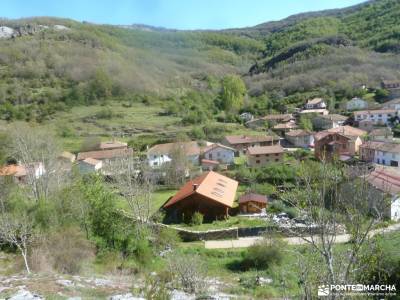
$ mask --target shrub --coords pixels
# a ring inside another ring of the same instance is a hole
[[[84,234],[76,227],[69,227],[67,228],[63,228],[49,235],[49,237],[41,243],[40,247],[36,249],[37,253],[37,256],[43,255],[47,255],[47,262],[51,263],[53,269],[61,273],[72,274],[76,274],[81,270],[82,264],[86,259],[94,258],[94,248],[88,240],[86,239]]]
[[[272,264],[278,264],[282,261],[283,257],[282,249],[284,249],[286,245],[283,241],[275,239],[270,239],[264,238],[264,239],[255,244],[249,248],[245,254],[241,264],[242,265],[242,269],[246,270],[254,268],[255,269],[265,269],[269,268]]]
[[[195,254],[187,254],[183,255],[173,255],[169,257],[168,262],[168,266],[171,276],[180,287],[187,292],[192,293],[197,293],[203,290],[205,286],[205,278],[207,271],[205,262],[201,258],[201,257]]]
[[[178,245],[181,240],[181,239],[177,231],[169,228],[166,228],[162,227],[157,233],[156,237],[155,235],[155,240],[154,245],[157,249],[162,250],[163,250],[169,247],[174,248]]]
[[[199,212],[195,212],[192,216],[190,223],[190,225],[194,226],[203,224],[203,222],[204,216]]]

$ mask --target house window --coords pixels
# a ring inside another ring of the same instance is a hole
[[[279,160],[280,159],[275,159],[275,162],[278,162]]]
[[[276,153],[275,156],[279,156],[279,153]]]
[[[396,154],[394,153],[392,153],[392,158],[396,158]]]
[[[256,160],[256,163],[259,164],[260,164],[260,160]]]
[[[260,157],[260,155],[256,155],[256,157]]]
[[[380,163],[380,159],[378,157],[377,162],[379,165]]]
[[[385,165],[385,159],[382,159],[382,164]]]
[[[270,155],[269,154],[265,154],[265,157],[269,158]]]

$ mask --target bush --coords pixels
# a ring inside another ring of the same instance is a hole
[[[190,223],[191,226],[194,226],[203,224],[203,222],[204,216],[199,212],[195,212],[192,216]]]
[[[73,274],[79,273],[81,269],[83,262],[88,259],[94,258],[94,248],[90,242],[86,239],[84,234],[77,227],[66,227],[50,234],[48,238],[42,240],[38,247],[33,249],[33,257],[32,255],[34,269],[44,271],[51,269],[55,270],[60,273]]]
[[[174,248],[178,245],[181,240],[181,239],[177,231],[169,228],[166,228],[162,227],[160,229],[155,237],[155,240],[154,245],[157,249],[162,250],[166,249],[167,248]]]
[[[274,264],[278,264],[282,261],[283,257],[282,249],[284,249],[286,245],[283,241],[275,239],[269,239],[265,238],[252,246],[248,248],[241,263],[242,269],[247,270],[254,268],[258,270],[262,269],[266,269]]]

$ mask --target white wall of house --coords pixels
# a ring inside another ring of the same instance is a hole
[[[399,166],[400,164],[400,153],[391,152],[381,151],[377,150],[376,152],[375,150],[375,155],[374,162],[378,164],[389,166]]]
[[[355,120],[358,121],[362,121],[366,120],[370,121],[374,124],[376,124],[387,125],[390,120],[391,117],[395,115],[391,113],[366,113],[364,114],[359,114],[355,116]]]
[[[392,201],[391,208],[391,220],[396,221],[400,221],[400,198],[396,198]]]
[[[147,155],[147,159],[150,167],[158,167],[163,165],[164,164],[172,161],[172,158],[167,154],[156,154],[152,155]],[[191,164],[192,163],[194,165],[198,165],[199,163],[199,155],[191,155],[193,156],[188,156],[187,158]]]
[[[306,103],[305,108],[308,109],[325,109],[326,107],[326,103],[323,101],[320,102],[316,104],[314,104]]]
[[[172,160],[168,155],[169,154],[155,154],[153,155],[148,155],[147,158],[148,162],[150,167],[158,167]]]
[[[360,110],[365,109],[368,107],[368,103],[365,101],[359,98],[354,98],[346,103],[346,109],[349,110]]]
[[[209,160],[219,161],[220,162],[226,164],[232,164],[234,161],[235,152],[232,150],[221,147],[216,147],[204,153],[204,157]]]

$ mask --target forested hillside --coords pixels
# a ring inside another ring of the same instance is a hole
[[[250,109],[262,99],[261,107],[278,110],[285,104],[301,102],[311,93],[334,98],[335,102],[357,94],[356,88],[362,84],[377,88],[381,79],[400,79],[400,26],[397,21],[400,17],[400,3],[395,0],[375,0],[345,9],[308,13],[290,17],[282,21],[265,23],[251,28],[217,31],[180,31],[140,26],[117,26],[99,25],[54,18],[38,18],[15,20],[1,20],[0,24],[17,32],[12,39],[0,39],[0,120],[45,120],[58,111],[68,110],[77,105],[105,104],[112,99],[131,103],[139,101],[163,103],[169,113],[184,117],[188,114],[205,116],[195,120],[201,122],[209,118],[211,107],[217,115],[221,105],[222,77],[236,73],[245,81],[250,101]],[[204,99],[191,105],[191,99]],[[192,111],[182,113],[182,106]]]
[[[371,86],[377,86],[381,78],[392,79],[399,78],[400,26],[397,21],[400,16],[400,2],[393,0],[378,0],[359,5],[350,9],[329,11],[309,17],[303,16],[299,21],[289,25],[283,25],[280,29],[276,29],[264,38],[265,48],[261,59],[250,68],[250,75],[263,74],[249,79],[249,84],[255,94],[265,91],[277,90],[285,95],[317,88],[331,89],[350,89],[357,85],[364,84]],[[255,28],[264,27],[268,28],[268,23]]]

